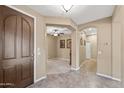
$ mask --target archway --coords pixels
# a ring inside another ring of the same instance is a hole
[[[80,33],[80,67],[86,62],[91,62],[87,64],[91,64],[90,63],[92,64],[94,64],[90,66],[95,66],[93,68],[96,73],[97,65],[97,61],[96,63],[97,59],[97,28],[93,27],[86,27],[88,28],[84,28]]]
[[[49,25],[46,26],[47,30],[47,74],[57,74],[66,73],[70,71],[71,69],[71,45],[72,47],[71,43],[72,39],[71,41],[71,35],[73,31],[65,26],[50,25],[48,26]]]

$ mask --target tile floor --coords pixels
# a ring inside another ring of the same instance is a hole
[[[47,75],[47,78],[36,83],[29,86],[29,88],[117,88],[121,87],[121,83],[117,81],[112,80],[107,78],[101,77],[96,75],[96,62],[93,60],[88,60],[84,61],[80,69],[81,70],[75,71],[70,70],[64,73],[50,74]]]
[[[49,59],[47,63],[47,74],[55,74],[66,73],[70,71],[70,68],[69,61],[65,60],[62,60],[58,59],[60,60],[56,59]]]

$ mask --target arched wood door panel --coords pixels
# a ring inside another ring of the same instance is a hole
[[[17,71],[16,66],[9,66],[6,68],[4,68],[3,72],[4,70],[4,83],[5,83],[4,87],[15,87],[16,82],[17,78]]]
[[[3,77],[4,83],[4,87],[14,87],[14,86],[16,83],[17,75],[16,70],[17,72],[16,66],[17,62],[16,61],[16,40],[17,24],[17,16],[15,15],[8,15],[10,16],[3,17],[3,33],[2,37],[3,35],[2,46],[3,44],[2,51],[3,51],[2,54],[3,70],[3,75],[4,79]]]
[[[0,6],[0,10],[2,10],[2,12],[0,11],[0,32],[1,33],[0,38],[1,38],[0,43],[1,44],[0,49],[0,83],[3,83],[3,86],[0,86],[1,87],[24,87],[28,86],[28,85],[33,83],[33,56],[30,54],[33,54],[33,19],[16,11],[4,6]]]
[[[30,55],[30,39],[31,33],[30,35],[31,31],[31,28],[29,23],[23,18],[21,19],[22,23],[22,57],[29,57]]]
[[[0,61],[2,58],[2,16],[1,11],[2,13],[1,9],[2,10],[0,6]]]
[[[3,20],[4,29],[3,27],[4,33],[3,31],[4,35],[3,38],[4,36],[3,47],[3,58],[6,59],[16,59],[16,38],[17,24],[17,16],[12,16],[14,15],[10,16],[12,15],[8,16]]]
[[[2,62],[2,16],[1,12],[2,14],[2,9],[0,5],[0,87],[3,87],[2,82],[3,84],[3,75],[2,64],[1,60]]]
[[[2,82],[3,84],[3,71],[4,70],[0,69],[0,87],[3,87]]]
[[[22,64],[21,65],[21,80],[25,80],[23,81],[31,79],[33,82],[33,67],[32,60],[33,62],[31,54],[34,52],[32,51],[31,50],[31,45],[32,47],[31,42],[32,42],[31,39],[32,35],[31,37],[31,24],[26,20],[28,19],[26,19],[22,17],[21,18],[21,57],[23,60]]]

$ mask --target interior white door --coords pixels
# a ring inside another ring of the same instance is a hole
[[[91,57],[91,43],[90,42],[86,42],[86,59],[90,59]]]

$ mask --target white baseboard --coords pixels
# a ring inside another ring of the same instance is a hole
[[[80,69],[80,67],[74,68],[76,67],[71,67],[71,70],[75,70],[76,71]]]
[[[47,76],[44,76],[34,81],[34,83],[37,83],[39,81],[47,78]]]
[[[111,79],[112,79],[112,77],[108,75],[97,73],[95,73],[99,76],[105,77]]]
[[[114,80],[121,82],[121,80],[117,78],[115,78],[111,76],[103,74],[97,73],[96,74],[96,75],[108,78]]]
[[[121,79],[116,78],[112,77],[112,79],[117,81],[121,82]]]

